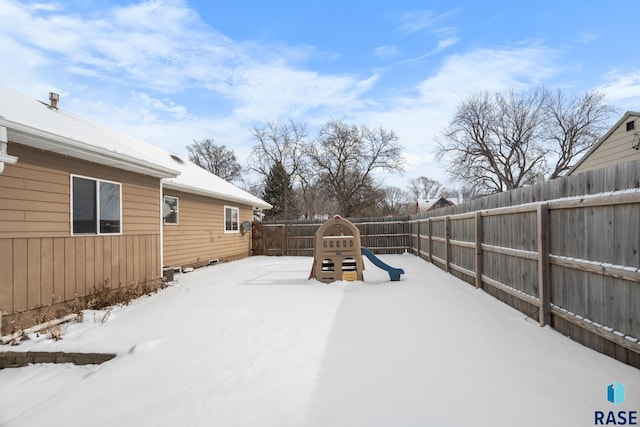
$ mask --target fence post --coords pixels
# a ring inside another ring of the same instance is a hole
[[[544,326],[550,323],[550,280],[549,247],[549,212],[547,203],[540,203],[537,207],[537,231],[538,253],[538,276],[539,316],[539,322],[540,326]]]
[[[283,224],[282,227],[282,256],[286,256],[286,224]]]
[[[483,288],[482,276],[483,272],[483,264],[482,243],[483,239],[482,218],[480,211],[476,211],[475,216],[475,249],[476,253],[475,266],[476,271],[475,284],[476,288]]]
[[[417,220],[416,225],[417,223],[417,240],[416,244],[417,248],[417,255],[420,259],[421,257],[421,248],[420,225],[420,220]]]
[[[428,261],[433,264],[432,255],[433,250],[432,229],[432,220],[430,217],[428,220]]]
[[[446,272],[450,274],[450,217],[446,215],[445,220],[445,256]]]

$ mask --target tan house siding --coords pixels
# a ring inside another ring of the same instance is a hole
[[[623,117],[616,127],[604,137],[592,151],[588,152],[580,162],[569,174],[580,173],[603,168],[631,161],[640,160],[640,151],[633,149],[632,145],[635,139],[640,132],[640,117],[631,115]],[[635,129],[628,131],[626,129],[626,124],[631,121],[635,121]]]
[[[224,226],[224,206],[230,206],[239,208],[239,222],[252,221],[253,207],[203,196],[191,194],[165,188],[164,195],[178,197],[178,225],[164,224],[164,265],[169,266],[178,266],[182,267],[202,265],[213,259],[225,260],[243,258],[250,255],[250,232],[243,235],[239,231],[235,233],[225,233]]]
[[[9,142],[9,154],[19,157],[16,165],[6,165],[0,179],[0,264],[5,268],[0,268],[0,310],[9,315],[71,300],[91,294],[93,289],[108,281],[112,287],[127,285],[131,283],[157,283],[160,276],[160,185],[158,179],[25,147]],[[70,174],[117,182],[122,185],[122,235],[71,236],[70,213]]]
[[[70,174],[112,181],[122,183],[122,231],[124,235],[159,234],[159,208],[160,200],[158,179],[74,159],[9,143],[9,154],[20,157],[17,165],[7,165],[0,177],[0,237],[65,237],[70,235]]]

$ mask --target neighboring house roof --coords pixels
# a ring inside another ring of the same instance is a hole
[[[54,108],[44,103],[4,87],[0,86],[0,126],[6,127],[9,141],[36,148],[129,171],[166,179],[165,186],[187,192],[241,203],[267,209],[271,205],[209,172],[185,160],[175,160],[169,152],[140,140],[106,127],[93,123],[59,108]]]
[[[418,213],[422,212],[426,212],[432,210],[436,205],[445,206],[451,206],[456,204],[450,200],[443,197],[438,198],[428,199],[419,199],[417,202],[417,211]]]
[[[607,132],[604,136],[597,141],[578,161],[570,170],[567,175],[585,171],[596,168],[618,163],[635,160],[629,157],[632,153],[631,151],[623,150],[619,147],[615,148],[616,153],[610,153],[606,159],[601,159],[601,162],[594,162],[594,165],[587,165],[595,158],[594,154],[603,150],[610,140],[613,134],[631,119],[640,117],[640,112],[632,111],[627,111]],[[622,139],[625,141],[617,141],[617,143],[623,143],[625,148],[631,149],[632,139],[637,138],[640,131],[640,123],[638,123],[633,133],[630,134],[631,138],[628,138],[625,134]]]

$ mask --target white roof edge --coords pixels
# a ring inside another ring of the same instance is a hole
[[[208,197],[214,197],[218,199],[240,203],[251,206],[254,208],[269,209],[273,206],[257,198],[253,199],[239,197],[213,191],[202,189],[187,185],[168,181],[163,181],[163,187],[181,191],[192,194],[202,195]]]
[[[160,178],[173,178],[178,176],[181,172],[166,167],[118,153],[63,136],[26,125],[8,120],[0,116],[0,125],[7,127],[8,131],[13,131],[33,136],[60,144],[63,150],[56,151],[55,147],[47,146],[46,150],[60,154],[69,155],[68,151],[73,152],[78,158],[131,171],[145,174]]]

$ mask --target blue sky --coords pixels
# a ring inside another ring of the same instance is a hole
[[[44,101],[51,90],[61,94],[59,107],[135,136],[183,156],[194,139],[210,138],[234,150],[243,163],[252,147],[251,130],[269,120],[284,121],[290,119],[307,123],[312,131],[332,117],[395,130],[409,164],[405,175],[384,177],[386,185],[404,187],[409,179],[424,175],[447,183],[446,166],[433,159],[434,137],[447,125],[459,101],[480,90],[526,89],[540,84],[572,94],[598,89],[621,111],[640,109],[640,60],[634,38],[637,25],[633,3],[554,1],[523,2],[503,1],[322,1],[199,1],[169,0],[131,1],[79,0],[48,2],[0,0],[0,49],[3,53],[0,84]]]

